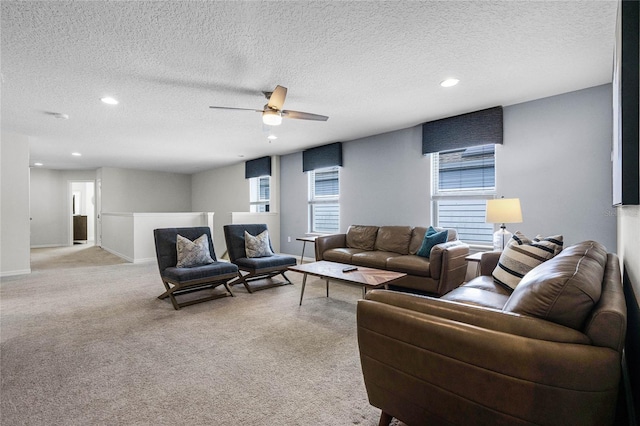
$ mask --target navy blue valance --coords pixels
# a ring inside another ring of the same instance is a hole
[[[313,148],[303,151],[303,172],[324,168],[343,165],[342,152],[342,143],[340,142],[330,144]]]
[[[424,123],[422,127],[422,154],[426,154],[481,145],[494,144],[503,144],[503,108],[499,106],[478,111]]]
[[[271,176],[271,156],[267,156],[252,160],[250,160],[245,162],[245,177],[246,179],[263,176]]]

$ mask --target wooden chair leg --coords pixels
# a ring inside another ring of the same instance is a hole
[[[285,271],[284,271],[280,272],[280,273],[288,283],[289,284],[293,284],[285,274]]]
[[[223,284],[225,288],[230,295],[231,297],[235,297],[235,296],[231,290],[230,286],[229,286],[228,282],[225,281]]]
[[[158,295],[158,299],[163,299],[167,297],[169,297],[170,291],[171,293],[171,288],[169,284],[165,281],[163,279],[163,284],[166,290],[164,293],[159,296]]]
[[[378,426],[389,426],[393,418],[391,415],[383,411],[382,410]]]
[[[180,310],[180,305],[177,301],[174,294],[173,295],[173,291],[170,291],[168,295],[169,295],[170,299],[175,310]],[[174,291],[176,288],[177,287],[174,287]]]

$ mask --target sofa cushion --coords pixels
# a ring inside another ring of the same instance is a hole
[[[509,291],[500,287],[493,282],[492,278],[488,276],[475,277],[469,284],[462,285],[442,296],[442,299],[462,303],[502,310],[509,298]]]
[[[376,250],[392,252],[405,255],[409,253],[409,245],[412,234],[412,228],[409,226],[381,226],[378,230],[374,248]]]
[[[601,296],[602,284],[607,258],[606,249],[599,243],[592,241],[587,241],[566,249],[553,259],[539,265],[526,274],[514,291],[504,307],[504,311],[528,315],[540,318],[576,329],[580,331],[587,316],[598,302]]]
[[[209,278],[214,282],[219,279],[223,280],[231,278],[235,276],[237,277],[238,267],[232,263],[226,262],[214,261],[213,263],[209,264],[186,268],[176,267],[172,267],[166,268],[163,272],[163,278],[167,279],[173,282],[180,283],[187,283],[190,281],[201,280]]]
[[[490,276],[479,276],[462,285],[467,288],[474,288],[489,292],[498,294],[506,296],[508,298],[512,295],[512,290],[505,287],[496,283]],[[502,309],[503,305],[500,309]]]
[[[405,255],[394,257],[387,259],[386,269],[392,271],[406,273],[412,275],[428,277],[430,276],[430,263],[429,259],[415,255]]]
[[[324,251],[323,256],[323,260],[341,263],[351,263],[352,258],[353,254],[364,252],[360,249],[350,248],[336,248]]]
[[[402,256],[398,254],[393,252],[379,251],[363,251],[353,255],[351,261],[355,265],[382,269],[386,269],[387,261],[390,258],[400,256]]]
[[[420,248],[424,239],[424,237],[428,229],[427,227],[415,227],[413,229],[409,247],[409,254],[415,255]]]
[[[276,268],[296,265],[297,261],[295,257],[286,255],[273,254],[272,256],[252,258],[242,258],[236,259],[235,263],[240,269],[249,270],[255,270]]]
[[[540,264],[552,258],[561,251],[563,243],[563,236],[559,235],[543,238],[539,236],[531,240],[523,234],[517,231],[508,243],[501,255],[498,264],[492,273],[493,277],[498,283],[515,290],[524,275]]]
[[[378,228],[377,226],[351,225],[348,229],[346,236],[347,248],[354,248],[364,250],[372,250],[374,249]]]
[[[431,249],[435,246],[439,244],[447,242],[448,234],[447,230],[440,231],[436,231],[433,227],[429,227],[420,248],[416,254],[422,257],[429,258],[431,253]]]

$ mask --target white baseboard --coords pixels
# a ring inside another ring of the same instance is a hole
[[[67,244],[44,244],[40,245],[31,245],[30,247],[31,249],[38,248],[50,248],[65,247],[69,247],[69,245]]]
[[[137,264],[141,263],[145,263],[152,262],[156,261],[156,257],[152,257],[148,258],[134,259],[133,263]]]
[[[8,277],[12,276],[29,274],[31,273],[31,269],[29,267],[29,269],[10,271],[5,271],[0,273],[0,277]]]
[[[117,256],[131,263],[134,263],[134,259],[130,257],[111,249],[103,246],[101,248],[108,252]]]

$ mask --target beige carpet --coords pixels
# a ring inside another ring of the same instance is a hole
[[[236,298],[225,298],[174,310],[170,303],[156,298],[163,290],[155,263],[139,264],[122,263],[97,247],[75,247],[61,250],[42,249],[33,253],[33,272],[29,275],[4,278],[0,285],[1,425],[377,425],[379,410],[369,405],[361,374],[356,337],[355,309],[361,289],[332,283],[330,298],[325,297],[323,281],[309,280],[302,307],[298,306],[301,276],[295,273],[288,274],[296,284],[248,294],[241,285],[234,287]],[[93,258],[92,264],[80,262],[61,267],[61,258],[73,257],[74,250]]]

